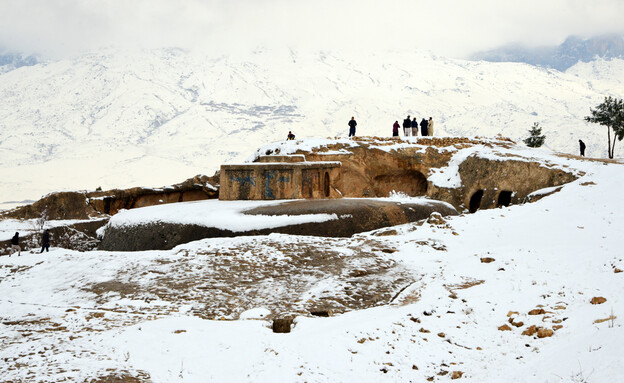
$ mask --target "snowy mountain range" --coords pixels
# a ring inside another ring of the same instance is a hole
[[[566,70],[579,62],[589,62],[599,58],[607,59],[624,58],[624,35],[612,34],[584,39],[577,36],[571,36],[558,46],[547,46],[531,48],[518,44],[507,45],[499,48],[474,54],[470,59],[494,62],[520,62],[538,66],[553,68],[562,71]]]
[[[0,75],[0,208],[12,207],[19,201],[34,200],[51,191],[139,186],[160,186],[175,183],[199,173],[213,174],[223,162],[242,161],[256,148],[268,142],[284,139],[290,129],[299,137],[347,136],[347,121],[354,115],[358,123],[357,135],[389,136],[395,119],[400,121],[409,114],[420,119],[433,116],[438,136],[493,136],[499,134],[518,140],[524,138],[534,122],[541,124],[548,148],[576,154],[579,137],[587,143],[588,156],[605,157],[605,129],[585,123],[582,118],[607,95],[617,96],[623,87],[624,61],[617,59],[580,63],[563,72],[523,64],[478,62],[449,59],[424,52],[386,52],[361,56],[339,52],[307,52],[263,49],[226,56],[171,49],[131,52],[110,49],[62,60],[8,67]]]

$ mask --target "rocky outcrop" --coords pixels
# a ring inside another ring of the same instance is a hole
[[[349,144],[342,142],[331,143],[309,150],[298,150],[295,154],[304,155],[307,161],[340,161],[342,165],[341,183],[337,186],[343,197],[387,197],[391,191],[401,192],[411,196],[425,196],[450,203],[459,211],[467,212],[524,202],[529,194],[540,189],[562,185],[579,177],[572,170],[566,171],[542,161],[534,160],[503,151],[514,148],[515,143],[507,138],[486,139],[419,137],[417,141],[404,141],[394,138],[365,137],[353,139]],[[449,167],[452,161],[457,161],[457,174],[461,181],[461,185],[441,186],[429,179],[437,172]],[[452,157],[461,150],[480,146],[490,154],[482,158],[477,151],[458,161]],[[257,153],[258,158],[266,154],[279,154],[279,146],[272,149],[265,147]],[[502,152],[494,155],[490,153],[497,150]]]
[[[44,216],[49,220],[84,219],[106,215],[113,215],[122,209],[128,209],[175,202],[183,202],[218,198],[218,175],[211,177],[199,175],[178,184],[158,189],[149,188],[113,189],[114,190],[89,192],[83,191],[53,193],[32,204],[17,208],[0,214],[0,219],[12,218],[21,219],[32,219]]]
[[[456,215],[457,211],[447,204],[436,201],[429,201],[423,204],[368,200],[369,199],[337,199],[335,200],[306,200],[287,202],[282,204],[257,208],[245,212],[245,214],[260,215],[336,214],[337,219],[321,222],[305,223],[251,231],[236,232],[197,225],[157,222],[132,226],[108,226],[106,232],[99,248],[103,250],[122,251],[157,250],[166,250],[181,244],[205,238],[262,235],[277,233],[331,237],[349,237],[356,233],[417,221],[426,218],[435,211],[443,215]]]

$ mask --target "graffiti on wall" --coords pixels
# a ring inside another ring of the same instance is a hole
[[[251,171],[242,171],[235,175],[231,175],[229,178],[230,182],[234,185],[234,189],[238,189],[238,199],[249,199],[251,196],[252,187],[256,187],[256,180]]]
[[[270,170],[265,172],[264,176],[265,178],[265,186],[264,199],[270,199],[285,198],[286,184],[290,183],[292,179],[292,171],[280,171]]]

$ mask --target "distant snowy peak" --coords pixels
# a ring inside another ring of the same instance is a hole
[[[32,66],[37,64],[40,60],[36,56],[32,55],[26,55],[18,53],[12,52],[0,52],[0,74],[2,74],[21,67],[28,66]]]
[[[624,35],[617,35],[607,35],[585,39],[574,36],[569,37],[560,46],[548,46],[544,47],[530,48],[517,44],[508,45],[495,49],[474,54],[471,58],[473,60],[480,60],[494,62],[521,62],[537,66],[549,67],[562,71],[566,70],[579,62],[589,62],[598,58],[608,59],[617,58],[624,58]]]

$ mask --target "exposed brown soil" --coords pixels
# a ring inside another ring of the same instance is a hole
[[[241,312],[256,307],[267,307],[276,315],[288,314],[307,315],[314,311],[339,313],[388,303],[394,298],[398,291],[414,282],[414,276],[385,255],[383,244],[367,240],[345,240],[302,238],[295,244],[284,244],[269,237],[246,241],[237,241],[238,245],[226,248],[218,247],[194,251],[185,251],[174,257],[156,261],[120,271],[117,279],[90,286],[89,291],[96,294],[98,303],[106,303],[112,296],[141,300],[163,300],[171,303],[165,310],[174,310],[181,305],[193,305],[192,313],[200,317],[212,319],[227,318],[236,319]],[[154,307],[154,314],[162,313],[161,308]]]

